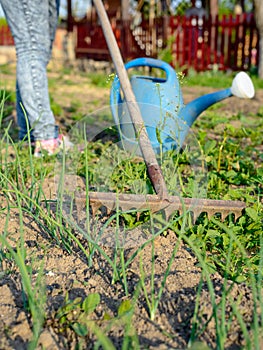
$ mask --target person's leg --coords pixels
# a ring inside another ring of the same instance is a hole
[[[57,0],[54,2],[53,0],[49,0],[49,12],[50,16],[49,18],[50,38],[50,47],[49,60],[51,59],[52,53],[53,41],[54,43],[56,33],[59,15],[60,1],[61,0]],[[55,129],[54,137],[57,138],[59,137],[59,128],[56,124]]]
[[[30,121],[28,120],[27,113],[23,105],[22,100],[20,93],[19,87],[17,81],[16,83],[16,107],[17,119],[17,123],[19,127],[19,140],[27,141],[28,139],[28,127],[29,129],[29,134],[31,142],[34,142],[34,139],[32,131],[30,124]]]
[[[24,111],[22,105],[22,101],[19,88],[17,81],[16,82],[16,107],[17,117],[17,121],[19,128],[19,140],[26,140],[27,138],[27,124],[25,114],[26,116],[26,111]],[[29,120],[28,123],[29,125]]]
[[[56,1],[50,0],[49,1],[49,20],[50,38],[50,57],[51,59],[52,48],[55,37],[57,26],[59,14],[60,0],[54,0]]]
[[[17,57],[17,75],[18,95],[20,95],[24,110],[20,108],[18,111],[19,115],[18,120],[21,124],[21,132],[20,137],[22,137],[23,123],[22,113],[26,112],[30,124],[33,129],[33,135],[36,140],[44,140],[54,138],[55,126],[55,120],[50,107],[46,69],[50,56],[52,39],[50,37],[50,24],[49,19],[51,15],[50,11],[55,9],[57,17],[56,0],[0,0],[15,41]]]

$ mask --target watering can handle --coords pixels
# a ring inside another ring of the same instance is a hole
[[[177,76],[175,70],[167,63],[163,61],[156,59],[145,57],[141,58],[139,58],[132,60],[125,64],[125,69],[127,70],[134,67],[140,67],[145,66],[155,68],[159,68],[166,72],[166,83],[170,84],[172,86],[176,86],[179,91],[179,84]],[[110,94],[110,98],[111,104],[115,104],[122,103],[123,101],[120,94],[120,82],[117,76],[116,76],[113,81],[111,90]],[[118,122],[114,116],[114,118],[117,124]]]
[[[177,76],[175,70],[167,63],[161,60],[145,57],[141,58],[138,58],[131,61],[125,64],[125,68],[127,69],[135,67],[145,66],[149,67],[162,69],[166,74],[166,80],[167,82],[172,84],[173,83],[177,80]]]

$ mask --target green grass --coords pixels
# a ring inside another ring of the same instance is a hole
[[[211,87],[219,89],[223,89],[231,86],[232,81],[234,77],[237,73],[236,72],[232,72],[227,74],[224,72],[219,71],[213,72],[215,71],[210,71],[202,72],[198,73],[193,70],[189,70],[184,82],[187,86],[202,86]],[[259,79],[256,75],[248,73],[251,77],[252,80],[255,87],[255,89],[262,89],[263,87],[263,83],[262,79]]]
[[[191,321],[191,334],[188,345],[192,350],[200,348],[205,349],[206,345],[197,343],[210,322],[214,322],[217,349],[225,349],[232,321],[237,319],[245,345],[244,349],[260,349],[261,321],[263,314],[262,287],[263,259],[262,237],[263,215],[262,205],[263,195],[262,139],[263,125],[262,114],[246,116],[239,114],[230,117],[217,113],[216,109],[206,111],[194,124],[201,153],[192,155],[187,149],[181,153],[170,153],[167,158],[163,157],[163,169],[172,189],[179,188],[181,196],[194,196],[194,184],[196,179],[191,166],[194,157],[206,162],[207,175],[207,197],[213,199],[240,200],[246,203],[247,208],[236,222],[231,215],[223,223],[217,215],[210,219],[205,215],[200,216],[196,222],[192,223],[187,212],[175,215],[167,221],[160,213],[153,215],[146,211],[138,215],[138,210],[123,211],[119,208],[101,223],[99,217],[91,218],[89,208],[85,208],[85,228],[73,218],[75,190],[64,185],[68,174],[77,174],[86,180],[86,194],[96,186],[101,190],[119,192],[153,192],[144,163],[136,157],[127,158],[113,142],[87,142],[86,134],[82,135],[84,147],[83,154],[76,147],[67,156],[63,153],[58,157],[33,158],[31,149],[14,142],[10,135],[10,126],[5,121],[13,102],[13,93],[1,93],[0,184],[3,203],[0,207],[0,214],[7,216],[0,240],[0,278],[12,272],[4,270],[4,261],[12,262],[20,273],[25,304],[24,308],[29,312],[32,330],[31,349],[35,348],[42,330],[47,323],[70,341],[74,338],[79,348],[84,348],[87,340],[92,335],[95,349],[115,349],[110,333],[117,325],[122,327],[122,349],[139,349],[140,342],[133,319],[139,300],[143,300],[150,320],[154,322],[172,265],[175,260],[180,242],[184,243],[196,258],[201,269],[199,285],[196,290],[196,305]],[[126,300],[120,300],[116,315],[106,314],[97,322],[93,315],[101,304],[100,295],[94,292],[83,298],[70,299],[66,294],[64,302],[51,317],[46,310],[46,291],[43,276],[44,266],[40,264],[37,275],[34,279],[32,273],[34,265],[29,258],[29,250],[25,248],[23,217],[25,213],[44,230],[52,242],[69,254],[76,254],[73,245],[86,259],[88,267],[92,268],[94,256],[98,256],[110,266],[110,278],[113,285],[120,284]],[[163,272],[158,289],[155,283],[156,267],[154,241],[160,236],[164,236],[173,231],[178,240]],[[240,300],[231,299],[231,289],[238,283],[246,283],[251,290],[254,311],[252,323],[248,325],[239,307]],[[231,76],[215,73],[192,74],[187,79],[187,84],[209,85],[215,87],[225,87],[231,80]],[[145,241],[133,249],[130,256],[121,243],[122,236],[121,227],[127,232],[139,225],[145,230]],[[55,174],[60,174],[58,200],[50,201],[45,195],[43,184],[46,177],[52,179]],[[207,286],[212,307],[212,314],[205,324],[201,322],[202,311],[200,307],[201,289]],[[8,231],[8,223],[13,209],[18,211],[20,225],[18,242],[13,243]],[[109,228],[114,230],[116,240],[110,252],[100,245],[100,239]],[[128,277],[130,268],[135,259],[140,259],[139,279],[131,290]],[[220,302],[216,300],[216,290],[211,277],[215,271],[223,277],[223,287]],[[151,271],[145,271],[142,254],[145,249],[151,250]],[[168,160],[177,165],[175,173],[165,170],[170,169]],[[76,113],[80,102],[72,102],[72,112]],[[69,213],[66,217],[63,212],[65,201],[69,208]],[[230,303],[230,316],[226,319],[226,310]],[[255,78],[256,86],[261,86],[260,81]],[[55,204],[56,209],[52,211],[51,204]],[[12,148],[13,157],[9,156]],[[176,335],[167,334],[168,338]]]
[[[183,79],[183,84],[190,87],[198,86],[211,87],[218,89],[223,89],[231,86],[232,81],[237,72],[233,72],[227,73],[219,71],[215,71],[197,72],[190,69],[187,74]],[[97,72],[99,73],[88,73],[88,79],[91,84],[97,87],[103,87],[110,88],[110,83],[114,78],[114,74],[110,74],[106,77],[105,74]],[[137,69],[131,70],[132,74],[147,75],[152,74],[158,76],[163,76],[163,72],[159,69],[152,69],[151,73],[142,71]],[[252,73],[248,72],[251,78],[256,89],[263,89],[263,81],[256,76],[252,71]],[[182,80],[180,74],[178,77],[181,82]],[[177,70],[180,72],[180,69]]]

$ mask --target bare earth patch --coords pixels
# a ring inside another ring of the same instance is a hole
[[[105,315],[112,317],[117,316],[118,308],[127,297],[124,293],[122,285],[118,282],[112,285],[112,270],[106,261],[98,254],[94,255],[92,267],[88,267],[86,258],[77,247],[73,245],[73,253],[69,254],[52,242],[46,232],[29,217],[25,215],[23,219],[24,227],[23,231],[28,263],[32,268],[32,281],[36,279],[40,265],[44,263],[44,279],[46,287],[46,321],[39,342],[39,348],[52,349],[75,349],[76,341],[72,331],[63,329],[55,317],[57,310],[63,306],[66,293],[72,301],[78,297],[83,299],[91,293],[98,292],[102,302],[92,315],[92,319],[98,321],[102,328],[107,324]],[[154,320],[150,321],[143,295],[139,295],[132,321],[133,327],[137,334],[142,348],[157,349],[185,349],[191,333],[192,319],[194,314],[197,290],[200,280],[201,270],[195,257],[187,246],[181,243],[179,247],[166,283],[165,289]],[[16,266],[2,266],[10,273],[1,277],[0,284],[1,301],[0,328],[0,349],[26,349],[32,336],[31,321],[24,304],[20,275]],[[170,232],[167,236],[161,236],[155,240],[155,288],[158,290],[174,248],[177,243],[177,239],[174,233]],[[214,348],[215,344],[215,323],[208,320],[213,314],[208,286],[203,282],[198,315],[198,325],[201,329],[208,322],[207,329],[200,339]],[[228,301],[229,305],[226,309],[226,320],[230,318],[232,313],[230,299],[238,301],[240,311],[246,321],[247,325],[251,324],[253,315],[253,303],[251,291],[245,284],[237,285],[228,282],[228,287],[232,286]],[[148,245],[141,254],[131,265],[127,276],[129,293],[133,295],[139,279],[140,259],[143,260],[147,290],[150,294],[151,245]],[[232,320],[231,336],[228,340],[226,349],[238,349],[243,343],[239,324],[237,320]],[[11,214],[7,230],[10,240],[14,242],[19,241],[19,217],[15,210]],[[221,301],[224,279],[216,272],[212,277],[217,305]],[[115,324],[110,331],[110,337],[117,348],[121,348],[123,332],[122,325]],[[94,339],[91,334],[85,338],[85,349],[93,349]],[[5,218],[1,216],[0,223],[1,227],[6,226]],[[131,248],[125,254],[127,259],[134,252]],[[111,254],[110,247],[105,247],[107,254]],[[83,245],[88,245],[84,240]]]

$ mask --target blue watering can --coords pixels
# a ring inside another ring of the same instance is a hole
[[[138,58],[129,62],[125,66],[126,69],[145,66],[164,70],[166,77],[164,78],[134,75],[130,79],[132,88],[138,105],[151,143],[155,153],[158,153],[181,147],[192,125],[199,115],[210,106],[233,95],[242,98],[252,98],[255,92],[253,84],[248,75],[244,72],[238,73],[234,79],[231,87],[220,91],[204,95],[184,105],[183,98],[179,82],[175,70],[168,64],[160,60],[149,58]],[[132,152],[141,155],[134,127],[131,121],[126,102],[122,96],[119,79],[116,77],[113,82],[110,94],[110,105],[115,124],[119,126],[119,131],[123,147]]]

